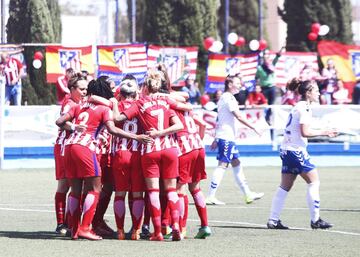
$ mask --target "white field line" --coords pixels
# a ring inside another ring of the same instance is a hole
[[[266,228],[266,225],[262,224],[243,222],[216,220],[209,220],[209,223],[231,224],[236,225],[244,225],[258,227],[262,228]],[[0,207],[0,211],[6,211],[23,212],[54,213],[54,211],[52,210],[44,210],[34,209],[14,208],[6,208]],[[345,235],[360,236],[360,233],[342,231],[334,230],[320,230],[318,231],[329,233],[341,234]],[[312,229],[307,228],[303,228],[291,227],[290,230],[295,230],[312,231]],[[193,222],[199,222],[199,220],[195,219],[188,219],[188,221]],[[115,216],[112,214],[108,214],[104,216],[113,217]],[[127,218],[130,218],[130,216],[126,215]]]

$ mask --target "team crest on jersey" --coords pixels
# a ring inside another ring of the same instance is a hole
[[[239,58],[227,58],[225,59],[226,67],[226,74],[234,75],[238,73],[240,73],[241,59]]]
[[[118,49],[114,49],[113,53],[114,59],[114,60],[120,71],[122,71],[126,70],[129,66],[129,53],[128,49],[122,48]]]
[[[81,66],[80,59],[81,54],[80,50],[59,50],[60,60],[60,65],[63,72],[64,74],[65,72],[65,70],[69,68],[73,68],[75,71],[79,71],[81,70]]]

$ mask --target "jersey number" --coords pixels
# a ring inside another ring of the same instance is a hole
[[[153,110],[150,112],[151,116],[156,117],[157,117],[158,124],[157,125],[157,130],[164,130],[164,111],[161,109],[155,109],[157,110]]]
[[[87,122],[89,118],[89,114],[86,112],[81,113],[78,117],[79,123],[81,125],[86,125]]]

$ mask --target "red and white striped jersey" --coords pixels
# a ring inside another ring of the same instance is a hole
[[[87,102],[72,107],[68,113],[72,118],[75,118],[75,124],[81,124],[87,126],[86,130],[82,132],[73,132],[70,136],[66,141],[65,145],[77,144],[82,145],[88,147],[92,151],[96,152],[97,147],[98,143],[98,137],[101,130],[107,121],[113,121],[113,115],[111,110],[109,107],[101,105],[97,105]]]
[[[14,79],[18,77],[21,69],[22,69],[23,65],[22,64],[18,59],[10,57],[7,63],[4,63],[4,72],[6,80],[6,85],[11,85],[11,83]]]
[[[124,150],[133,151],[139,151],[141,146],[141,143],[136,140],[130,139],[127,138],[114,136],[113,138],[113,142],[112,151],[114,153],[118,151],[126,151]],[[127,132],[134,134],[139,134],[143,133],[143,130],[138,118],[139,117],[135,117],[130,120],[126,120],[120,124],[116,124],[116,126]],[[135,102],[134,100],[125,100],[120,102],[119,103],[118,107],[120,113],[130,108]]]
[[[77,105],[71,98],[67,98],[63,103],[61,107],[60,113],[60,117],[61,116],[68,112],[73,106]],[[65,141],[70,135],[71,133],[68,131],[61,129],[59,129],[58,132],[58,136],[55,143],[56,144],[64,145]]]
[[[154,97],[148,96],[144,96],[138,100],[128,109],[123,112],[129,120],[137,117],[145,131],[150,131],[151,129],[155,129],[159,131],[168,128],[170,125],[170,121],[171,117],[176,116],[175,112],[171,108],[172,102],[164,98]],[[142,154],[157,151],[159,151],[173,147],[173,140],[169,140],[171,136],[167,136],[155,138],[153,143],[148,144],[143,146]]]
[[[184,127],[181,131],[177,132],[177,137],[179,148],[182,154],[185,154],[194,150],[197,149],[203,148],[203,146],[202,141],[198,132],[198,129],[193,118],[191,113],[187,111],[186,112],[180,111],[176,111],[176,113],[181,121]]]
[[[107,126],[103,126],[100,131],[98,137],[98,141],[96,153],[104,155],[105,154],[109,154],[111,151],[112,140],[112,136],[108,131],[106,127]]]

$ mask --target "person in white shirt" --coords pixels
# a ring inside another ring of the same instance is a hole
[[[273,199],[270,216],[267,225],[268,229],[288,229],[288,227],[282,224],[279,218],[285,202],[288,193],[292,187],[297,176],[299,175],[304,179],[308,186],[307,191],[307,201],[310,212],[311,219],[310,226],[314,229],[324,229],[332,227],[332,224],[325,221],[320,218],[320,203],[319,188],[320,184],[318,172],[315,166],[311,161],[307,151],[308,137],[325,136],[333,137],[337,135],[336,129],[320,129],[318,130],[311,128],[312,115],[311,106],[312,103],[318,103],[320,94],[319,89],[315,81],[311,80],[303,81],[295,78],[288,83],[287,88],[292,91],[297,91],[302,98],[292,109],[289,116],[284,133],[284,138],[280,148],[280,156],[282,160],[282,172],[281,183],[277,190]]]
[[[240,112],[237,100],[235,99],[234,94],[238,93],[241,87],[241,79],[236,76],[227,76],[225,83],[225,91],[221,96],[218,102],[218,115],[216,127],[216,138],[210,147],[214,150],[214,149],[218,148],[218,156],[217,154],[218,165],[214,172],[212,177],[208,197],[205,199],[207,204],[223,205],[224,203],[216,199],[215,195],[225,171],[231,162],[235,179],[238,185],[245,196],[245,202],[249,204],[255,200],[260,199],[265,193],[256,193],[251,191],[248,185],[240,164],[239,153],[235,142],[237,129],[237,123],[240,122],[260,135],[259,131],[243,118]]]

